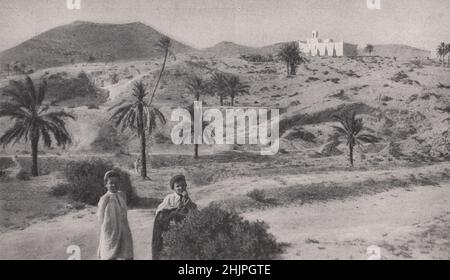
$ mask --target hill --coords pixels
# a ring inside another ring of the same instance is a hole
[[[374,51],[372,54],[377,56],[386,57],[410,58],[416,58],[414,57],[423,58],[430,57],[432,52],[425,50],[405,45],[397,44],[386,44],[384,45],[374,45]],[[360,55],[367,55],[362,48],[358,51]]]
[[[260,49],[258,48],[241,45],[231,42],[226,41],[222,41],[212,47],[200,50],[200,53],[205,56],[228,57],[233,56],[237,56],[247,54],[256,54],[260,52]]]
[[[100,61],[130,60],[147,59],[159,56],[162,53],[154,47],[158,40],[164,35],[151,27],[139,22],[124,24],[101,24],[89,22],[76,21],[70,24],[54,28],[24,42],[17,46],[0,53],[0,65],[17,62],[24,63],[30,67],[37,69],[59,66],[72,63],[91,60]],[[184,53],[192,50],[192,48],[177,41],[173,40],[173,47],[176,53]]]

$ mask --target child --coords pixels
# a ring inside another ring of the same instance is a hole
[[[162,203],[158,206],[156,211],[156,215],[163,210],[171,210],[175,209],[186,208],[191,210],[197,206],[190,200],[186,189],[187,187],[186,180],[184,175],[176,175],[171,179],[169,184],[171,188],[174,192],[166,196]]]
[[[131,232],[127,217],[126,194],[119,190],[120,174],[114,171],[108,171],[104,176],[105,185],[108,190],[107,193],[102,196],[98,204],[98,210],[97,214],[100,225],[100,238],[98,250],[98,258],[104,260],[111,260],[122,259],[129,260],[133,259],[133,244]]]
[[[189,211],[197,209],[196,204],[192,202],[188,195],[186,188],[187,188],[186,180],[184,175],[175,175],[170,181],[170,187],[175,192],[166,196],[162,203],[157,207],[153,230],[152,245],[152,256],[153,260],[160,259],[160,255],[163,248],[163,240],[162,235],[168,228],[171,221],[179,222],[187,215]]]

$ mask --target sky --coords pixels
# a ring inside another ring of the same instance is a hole
[[[311,37],[312,30],[318,30],[320,39],[332,38],[363,46],[368,43],[375,44],[404,44],[433,51],[441,41],[450,42],[450,0],[380,0],[380,9],[368,9],[367,0],[81,0],[81,10],[68,10],[67,0],[0,0],[0,51],[14,46],[54,27],[70,23],[77,20],[106,23],[127,23],[140,21],[177,40],[197,48],[209,47],[221,41],[229,41],[250,46],[263,46],[285,41],[302,40]]]

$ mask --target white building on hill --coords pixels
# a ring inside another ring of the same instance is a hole
[[[318,38],[318,31],[312,31],[312,38],[307,39],[307,41],[299,41],[299,47],[301,51],[307,55],[312,56],[330,56],[334,57],[349,56],[357,56],[358,52],[357,45],[346,43],[343,41],[335,42],[331,39],[322,40]]]

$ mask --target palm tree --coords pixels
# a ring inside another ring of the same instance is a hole
[[[374,50],[374,46],[371,44],[367,44],[365,48],[364,49],[364,50],[367,54],[368,52],[370,56]]]
[[[4,102],[0,104],[0,117],[8,117],[15,120],[15,124],[0,137],[0,142],[4,147],[11,143],[16,144],[19,140],[31,141],[31,147],[32,161],[31,172],[32,176],[39,176],[37,161],[39,142],[42,137],[45,147],[51,147],[52,143],[52,135],[58,146],[64,146],[73,142],[66,128],[65,118],[75,119],[74,116],[63,111],[48,112],[49,106],[44,106],[43,102],[45,98],[47,86],[45,80],[39,85],[38,90],[31,79],[28,75],[24,82],[10,80],[10,86],[5,91],[5,97],[9,97],[10,101]]]
[[[229,75],[225,77],[225,82],[228,94],[230,96],[231,100],[231,106],[234,106],[234,101],[235,97],[239,95],[248,94],[250,88],[248,84],[240,80],[238,76],[230,74],[231,75]]]
[[[192,104],[185,109],[187,109],[189,113],[191,118],[190,122],[191,130],[191,140],[195,138],[195,110],[194,103]],[[215,132],[207,129],[208,124],[210,123],[206,121],[202,121],[201,127],[201,131],[202,137],[202,139],[205,131],[206,131],[205,135],[209,140],[213,140],[213,138],[212,138],[215,134]],[[198,160],[199,154],[199,144],[194,143],[194,158]]]
[[[361,134],[364,130],[363,120],[360,118],[356,118],[356,112],[348,112],[340,115],[334,116],[334,119],[339,122],[342,126],[333,126],[337,133],[338,138],[343,136],[347,142],[349,149],[349,159],[351,167],[353,167],[353,151],[355,146],[360,146],[362,142],[369,143],[376,143],[381,140],[375,136],[368,134]]]
[[[158,42],[156,45],[158,49],[159,49],[164,51],[164,57],[162,66],[157,80],[151,95],[150,104],[152,103],[154,97],[159,86],[160,81],[164,72],[168,56],[171,55],[176,59],[176,58],[174,54],[171,49],[172,45],[171,40],[168,36],[163,36]]]
[[[446,46],[447,62],[447,67],[450,67],[450,44],[447,44]]]
[[[202,78],[194,74],[194,75],[188,77],[186,81],[186,87],[189,92],[194,95],[196,101],[200,101],[200,97],[207,94],[210,94],[211,84]],[[194,124],[194,106],[193,104],[187,108],[190,113],[191,117],[191,124]],[[194,158],[197,159],[198,157],[198,152],[199,144],[194,144]],[[208,124],[207,122],[203,122],[202,125],[202,132],[204,129]],[[191,134],[194,135],[194,128],[192,125]]]
[[[146,146],[146,130],[151,135],[153,131],[158,127],[158,122],[163,125],[166,123],[166,119],[159,109],[153,106],[152,103],[147,101],[146,98],[149,94],[147,87],[141,80],[133,84],[132,94],[135,99],[122,102],[109,108],[109,111],[115,110],[110,119],[115,121],[115,126],[119,128],[122,132],[126,129],[136,131],[141,141],[141,164],[142,162],[141,177],[144,179],[149,178],[147,177]]]
[[[226,74],[222,72],[214,72],[211,78],[211,87],[215,94],[219,96],[220,104],[220,106],[223,106],[223,102],[224,100],[227,96],[227,81],[226,83],[227,78]]]
[[[443,42],[441,42],[438,47],[437,49],[437,53],[439,57],[441,62],[442,62],[442,65],[444,65],[444,58],[447,53],[447,47],[445,43]]]
[[[200,101],[200,96],[205,95],[210,93],[210,91],[211,85],[205,80],[199,76],[194,74],[188,77],[185,82],[186,86],[187,89],[189,93],[193,94],[196,101]]]
[[[291,43],[286,43],[282,45],[277,55],[279,59],[286,63],[287,75],[296,75],[296,67],[302,63],[306,63],[308,61],[301,54],[298,44],[295,42],[289,42]]]

